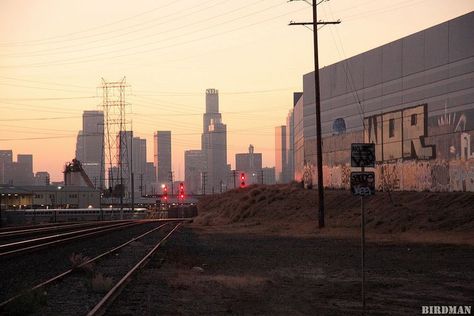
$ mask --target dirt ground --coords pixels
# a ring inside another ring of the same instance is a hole
[[[199,216],[170,239],[143,272],[122,295],[110,315],[225,315],[362,315],[361,301],[360,200],[343,191],[328,191],[326,195],[326,228],[318,230],[316,213],[317,207],[316,192],[303,190],[294,185],[258,186],[205,198],[199,202]],[[381,193],[367,200],[366,287],[367,315],[420,315],[422,305],[474,305],[474,194],[467,193],[392,192],[391,196]]]
[[[331,238],[321,236],[301,237],[224,232],[188,226],[180,229],[152,261],[147,269],[142,272],[122,294],[110,315],[222,315],[226,314],[243,315],[361,315],[360,243],[356,240]],[[367,280],[366,297],[368,315],[421,315],[421,305],[472,305],[474,296],[474,249],[470,246],[463,246],[380,242],[368,242],[366,253]]]

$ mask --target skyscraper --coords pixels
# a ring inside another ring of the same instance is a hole
[[[154,162],[156,170],[156,174],[157,188],[164,184],[168,182],[169,175],[172,169],[171,150],[171,131],[157,131],[154,135]]]
[[[275,177],[277,183],[281,183],[285,182],[284,176],[285,174],[287,162],[286,157],[287,153],[286,152],[286,126],[282,125],[275,128]]]
[[[14,171],[13,183],[16,185],[34,185],[33,160],[33,155],[29,154],[17,154],[17,162],[13,164],[13,173]]]
[[[207,167],[206,169],[207,173],[206,192],[220,192],[226,188],[228,179],[227,156],[226,131],[226,125],[222,123],[221,113],[219,113],[219,105],[218,90],[214,89],[206,89],[206,112],[203,116],[202,152],[205,157]]]
[[[201,150],[186,150],[185,153],[185,177],[186,191],[192,194],[201,194],[202,188],[202,173],[206,168],[206,159]]]
[[[12,182],[12,170],[13,158],[13,154],[12,150],[0,150],[0,184],[11,184]]]
[[[262,153],[254,153],[254,146],[249,144],[249,153],[239,153],[235,155],[236,167],[237,172],[243,172],[246,174],[247,184],[253,184],[262,182]]]
[[[76,159],[80,161],[84,170],[93,184],[97,187],[103,187],[105,176],[104,155],[103,151],[104,131],[104,115],[102,111],[83,111],[83,124],[82,129],[78,134],[76,146]]]
[[[294,178],[294,113],[292,108],[288,114],[286,121],[286,141],[285,139],[286,145],[286,166],[284,174],[284,182],[291,182]]]

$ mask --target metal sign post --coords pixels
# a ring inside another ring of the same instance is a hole
[[[375,167],[375,144],[353,143],[351,146],[351,167],[357,167],[361,168],[361,172],[351,172],[351,190],[353,195],[360,196],[361,206],[361,259],[362,281],[361,290],[363,315],[365,315],[366,304],[365,299],[365,219],[364,200],[364,196],[375,195],[375,172],[365,172],[365,167]]]

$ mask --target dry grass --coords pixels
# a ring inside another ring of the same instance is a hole
[[[212,284],[217,284],[224,287],[234,289],[240,289],[250,287],[256,287],[261,285],[270,280],[259,276],[244,275],[240,276],[230,275],[225,275],[221,274],[217,275],[200,274],[187,271],[181,271],[176,276],[171,282],[174,287],[179,288],[188,288],[196,285],[203,286],[212,286]]]
[[[307,228],[311,228],[317,220],[317,192],[313,190],[304,190],[298,183],[282,185],[255,185],[242,189],[233,190],[220,194],[202,198],[197,205],[199,214],[194,222],[201,226],[233,226],[252,225],[252,223],[261,223],[260,229],[267,229],[271,232],[286,230],[298,233]],[[422,192],[391,192],[394,204],[390,203],[389,194],[382,192],[377,192],[375,196],[365,199],[366,219],[366,226],[368,231],[386,234],[416,232],[438,232],[463,233],[474,230],[474,194],[470,192],[454,192],[444,193]],[[332,228],[360,228],[360,198],[352,196],[351,192],[344,190],[325,190],[326,226]]]
[[[88,273],[92,273],[94,269],[94,264],[92,263],[87,263],[90,259],[89,257],[85,256],[80,253],[76,254],[77,253],[72,253],[69,258],[70,263],[71,261],[72,269],[81,270]]]
[[[113,284],[113,280],[111,277],[107,277],[105,276],[101,273],[96,273],[91,280],[91,287],[93,291],[101,293],[104,293],[108,291],[112,288]]]

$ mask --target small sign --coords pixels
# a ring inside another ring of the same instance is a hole
[[[375,167],[375,143],[351,143],[351,167]]]
[[[351,172],[350,185],[351,183],[351,191],[353,195],[360,196],[367,196],[375,194],[375,172]]]

